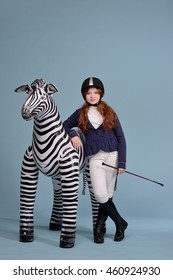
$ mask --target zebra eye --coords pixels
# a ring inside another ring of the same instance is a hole
[[[42,100],[44,100],[48,97],[46,95],[42,95],[40,98]]]

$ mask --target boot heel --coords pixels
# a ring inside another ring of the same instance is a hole
[[[104,243],[104,237],[103,232],[96,232],[95,230],[94,235],[94,243],[101,243],[99,244]]]
[[[114,241],[117,241],[118,242],[123,240],[125,236],[125,234],[124,234],[126,229],[128,225],[128,223],[124,220],[123,219],[119,228],[118,226],[116,233],[114,237]]]

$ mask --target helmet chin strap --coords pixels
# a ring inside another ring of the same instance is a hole
[[[99,103],[99,102],[95,104],[92,104],[86,101],[86,103],[90,106],[97,107]]]
[[[96,107],[100,104],[101,100],[101,97],[100,99],[97,103],[93,104],[92,104],[85,100],[88,105],[91,106]]]

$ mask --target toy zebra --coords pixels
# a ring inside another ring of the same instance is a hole
[[[30,85],[23,85],[14,90],[17,92],[26,92],[28,96],[22,108],[22,115],[25,120],[29,120],[34,119],[32,143],[25,152],[22,164],[20,184],[20,242],[30,242],[34,240],[34,216],[33,214],[37,187],[39,174],[39,171],[52,178],[54,193],[54,198],[52,212],[49,227],[50,230],[61,230],[59,247],[63,248],[72,248],[75,242],[77,209],[78,203],[79,177],[79,172],[83,172],[85,167],[90,193],[93,217],[93,227],[96,221],[98,208],[98,204],[94,197],[89,176],[89,172],[86,167],[86,161],[84,155],[83,144],[77,151],[73,147],[69,137],[63,126],[57,106],[52,96],[52,94],[58,91],[55,85],[46,83],[43,79],[37,79]],[[82,142],[83,140],[82,133],[78,130]]]

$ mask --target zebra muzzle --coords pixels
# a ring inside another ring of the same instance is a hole
[[[22,107],[22,112],[21,112],[23,119],[28,120],[32,117],[32,113],[30,109],[26,107],[24,107],[23,109]]]

